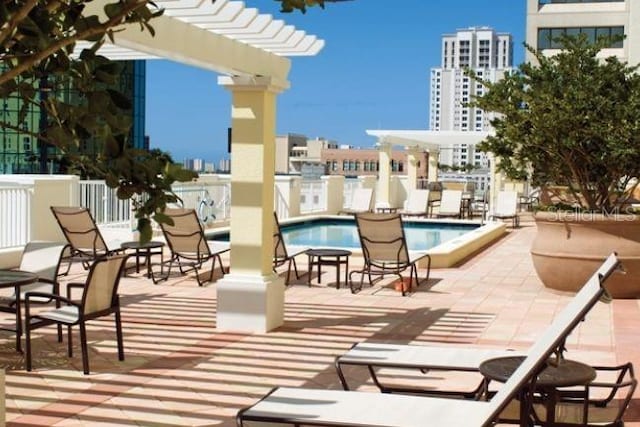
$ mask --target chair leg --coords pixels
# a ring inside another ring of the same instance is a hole
[[[297,279],[300,279],[299,273],[297,268],[297,264],[296,263],[295,258],[291,258],[292,264],[293,262],[294,270]]]
[[[292,259],[289,259],[288,263],[287,274],[285,282],[285,287],[289,286],[291,269],[292,261]]]
[[[69,324],[67,328],[68,334],[68,357],[73,357],[73,353],[72,334],[72,326],[70,325]]]
[[[115,312],[116,332],[117,336],[118,356],[119,361],[123,361],[125,357],[124,355],[123,336],[121,321],[121,315],[119,306]]]
[[[25,329],[25,367],[27,371],[32,371],[31,345],[31,337],[30,318],[27,313]]]
[[[198,286],[202,287],[204,282],[200,279],[199,271],[197,267],[194,264],[194,268],[197,284],[198,282]],[[181,271],[182,273],[182,268]]]
[[[81,348],[82,356],[83,370],[84,374],[89,374],[88,348],[87,341],[86,331],[86,327],[84,321],[80,321],[79,325],[80,333]]]
[[[63,342],[63,337],[62,326],[61,324],[57,324],[57,338],[59,343]]]

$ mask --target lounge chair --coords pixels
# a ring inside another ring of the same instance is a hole
[[[489,219],[511,219],[514,228],[519,226],[519,216],[517,211],[518,205],[518,193],[514,191],[498,191],[497,200],[494,212],[490,215]]]
[[[465,397],[471,397],[476,396],[482,385],[471,391],[437,390],[422,390],[414,388],[404,388],[400,386],[383,384],[375,373],[378,368],[395,368],[413,370],[436,370],[477,372],[481,362],[490,358],[523,354],[512,350],[471,348],[453,345],[449,346],[432,346],[363,342],[356,344],[346,353],[337,357],[335,363],[336,369],[343,388],[349,391],[349,386],[343,371],[343,366],[362,366],[367,367],[373,381],[382,392],[402,392],[421,393],[429,395],[439,394],[452,395],[461,395]],[[596,272],[605,278],[609,276],[608,261]],[[580,293],[575,295],[574,300],[581,297]]]
[[[373,193],[373,189],[369,188],[357,188],[353,190],[351,203],[349,208],[341,210],[338,214],[353,214],[365,212],[370,212],[371,208]]]
[[[82,262],[84,268],[88,269],[90,264],[99,258],[110,255],[122,252],[124,250],[120,247],[121,241],[111,241],[107,242],[103,237],[93,217],[87,208],[79,207],[53,207],[52,205],[51,210],[70,246],[70,255],[67,259],[70,263],[74,261]]]
[[[25,300],[26,362],[26,371],[32,371],[31,330],[54,324],[68,326],[68,356],[72,358],[72,326],[78,325],[80,330],[80,336],[83,366],[84,373],[89,375],[88,345],[87,347],[86,321],[112,314],[115,315],[116,334],[119,360],[124,360],[123,339],[118,291],[118,287],[128,255],[121,254],[101,258],[92,264],[87,278],[86,283],[67,283],[67,297],[39,292],[27,292]],[[54,309],[31,314],[31,306],[33,302],[47,298],[56,300],[59,305]],[[81,301],[72,300],[72,290],[77,288],[83,289]]]
[[[274,248],[273,269],[276,273],[276,268],[285,264],[287,264],[287,274],[285,282],[285,286],[289,285],[291,269],[293,264],[295,274],[297,279],[300,279],[295,258],[297,256],[305,253],[308,248],[296,247],[291,247],[289,252],[288,250],[281,231],[277,213],[274,212],[274,231],[273,235],[274,243]]]
[[[452,217],[461,218],[461,212],[462,200],[463,192],[460,190],[443,190],[441,195],[441,199],[438,205],[438,211],[436,214],[437,217]]]
[[[578,294],[553,321],[546,331],[527,352],[524,360],[500,389],[489,401],[466,400],[379,393],[277,387],[255,404],[238,412],[237,423],[241,427],[246,422],[265,422],[298,425],[365,427],[369,426],[406,427],[431,425],[435,426],[462,427],[491,426],[512,399],[517,396],[529,402],[528,384],[548,365],[551,355],[561,350],[568,335],[605,293],[602,284],[619,264],[617,258],[613,254],[590,279]],[[521,419],[521,425],[527,425],[529,416],[526,412],[526,419]]]
[[[401,215],[406,216],[428,216],[429,190],[419,189],[415,189],[410,192],[408,197],[406,203],[405,209],[400,212]]]
[[[202,286],[204,282],[200,278],[199,270],[207,260],[212,260],[211,271],[208,281],[212,281],[214,273],[216,260],[218,259],[223,275],[226,271],[221,258],[221,254],[230,250],[230,244],[226,242],[215,242],[207,240],[200,222],[194,209],[178,208],[166,208],[164,214],[172,219],[174,224],[161,223],[162,230],[171,253],[170,259],[164,263],[169,265],[167,273],[159,279],[154,278],[154,282],[167,279],[174,264],[177,264],[181,273],[185,273],[191,270],[195,271],[198,285]]]
[[[409,251],[406,240],[400,214],[361,213],[356,215],[356,222],[364,260],[363,270],[354,270],[349,273],[349,281],[353,294],[362,288],[365,274],[368,276],[370,285],[374,283],[373,276],[377,276],[381,279],[384,275],[395,274],[402,282],[403,278],[400,273],[410,268],[410,278],[408,288],[402,285],[402,296],[406,295],[410,291],[415,279],[415,286],[420,285],[417,270],[417,264],[421,259],[426,259],[427,265],[427,271],[425,281],[429,279],[431,262],[431,257],[425,252]],[[354,286],[353,274],[361,273],[359,287]]]

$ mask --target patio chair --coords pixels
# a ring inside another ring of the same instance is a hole
[[[349,208],[340,211],[339,214],[353,214],[371,211],[371,207],[373,195],[373,189],[369,188],[357,188],[353,190],[353,191],[351,204]]]
[[[496,205],[494,211],[490,216],[489,219],[511,219],[514,228],[519,226],[518,203],[518,193],[514,191],[499,191],[497,197]]]
[[[230,250],[230,244],[226,242],[215,242],[207,240],[200,222],[194,209],[178,208],[166,208],[164,214],[172,219],[173,225],[162,223],[160,225],[171,253],[170,259],[164,263],[169,265],[167,273],[157,280],[153,274],[154,282],[168,279],[174,264],[177,264],[181,273],[185,273],[191,270],[195,271],[198,285],[202,286],[204,282],[200,278],[199,270],[206,261],[211,260],[211,272],[207,281],[212,281],[217,259],[224,275],[226,271],[221,258],[221,254]]]
[[[296,279],[300,279],[300,277],[295,259],[296,256],[303,254],[309,248],[303,247],[291,247],[288,249],[285,243],[280,227],[279,221],[276,212],[274,212],[274,230],[273,234],[274,244],[273,271],[276,272],[276,268],[281,266],[287,263],[287,274],[285,282],[285,286],[289,286],[290,278],[291,268],[293,264]]]
[[[473,389],[463,391],[450,389],[432,390],[421,390],[414,387],[408,388],[395,384],[384,384],[375,372],[379,369],[388,368],[427,371],[432,370],[474,372],[478,372],[481,363],[490,358],[521,355],[523,353],[505,349],[495,349],[471,348],[453,345],[448,346],[381,343],[362,342],[354,344],[348,352],[336,358],[335,364],[340,382],[345,390],[349,390],[349,385],[343,372],[344,366],[363,366],[367,368],[374,383],[382,392],[389,393],[394,392],[398,393],[409,392],[419,394],[476,397],[484,385],[482,381]],[[612,254],[601,266],[587,284],[591,286],[593,293],[596,285],[593,277],[602,277],[602,284],[610,276],[611,272],[617,265]],[[576,294],[572,301],[586,298],[584,286],[581,292]]]
[[[428,216],[429,190],[419,189],[415,189],[410,192],[408,197],[406,203],[405,209],[400,212],[401,215],[406,216]]]
[[[415,286],[420,285],[417,270],[417,264],[421,259],[426,259],[427,265],[427,271],[425,281],[429,279],[431,263],[431,257],[427,252],[409,251],[406,240],[400,214],[361,213],[356,215],[356,222],[364,260],[363,270],[354,270],[349,273],[349,281],[353,294],[362,288],[365,274],[368,276],[370,285],[374,283],[373,276],[377,276],[381,279],[386,275],[393,274],[398,276],[399,280],[403,280],[401,273],[410,268],[410,278],[408,287],[402,286],[402,295],[405,296],[410,291],[415,279]],[[357,273],[361,274],[359,287],[355,288],[352,276]]]
[[[115,319],[118,354],[119,361],[124,360],[123,341],[118,291],[118,287],[128,255],[121,254],[104,257],[97,260],[91,265],[86,283],[67,283],[67,297],[39,292],[27,292],[25,300],[26,364],[26,371],[32,371],[31,331],[46,326],[54,324],[67,326],[68,332],[68,356],[72,358],[72,326],[79,325],[83,368],[84,374],[89,374],[89,367],[86,322],[104,316],[114,314]],[[34,302],[46,298],[57,300],[57,308],[32,314],[31,307]],[[72,300],[72,290],[77,288],[83,289],[81,301]]]
[[[119,241],[107,242],[103,237],[93,217],[87,208],[79,207],[56,207],[52,206],[50,208],[60,227],[70,247],[70,256],[65,259],[69,261],[69,269],[72,262],[77,261],[81,262],[86,271],[89,267],[90,263],[104,256],[122,252]]]
[[[68,245],[63,243],[39,241],[33,241],[26,244],[22,254],[20,264],[18,268],[20,270],[38,274],[38,280],[34,283],[20,286],[18,295],[14,292],[11,296],[3,297],[0,301],[0,312],[12,313],[16,315],[16,322],[21,322],[20,307],[21,301],[24,301],[26,292],[42,292],[57,295],[59,294],[59,285],[58,278],[63,257],[69,249]],[[22,328],[21,325],[16,325],[16,345],[17,349],[21,349],[20,341]],[[34,298],[32,302],[37,303],[46,304],[52,302],[52,298]],[[58,340],[62,342],[62,330],[60,326],[58,329]]]
[[[529,385],[534,382],[538,374],[553,360],[549,357],[561,350],[568,335],[605,293],[602,284],[618,265],[617,256],[611,256],[591,278],[578,294],[562,311],[528,351],[524,360],[494,396],[488,401],[466,400],[379,393],[277,387],[255,404],[239,411],[236,418],[238,426],[242,426],[247,422],[262,422],[298,425],[367,426],[408,427],[413,426],[484,427],[492,425],[512,399],[517,396],[524,402],[530,402]],[[529,425],[530,412],[522,413],[521,425]]]
[[[438,211],[436,214],[437,217],[453,217],[460,218],[461,216],[462,199],[463,193],[461,190],[443,190],[441,194],[441,199],[439,203],[434,206],[438,206]]]

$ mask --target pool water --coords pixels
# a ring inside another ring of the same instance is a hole
[[[316,219],[293,224],[282,225],[281,229],[286,245],[304,246],[320,248],[347,248],[360,249],[360,244],[355,219]],[[426,250],[462,235],[479,227],[475,224],[439,223],[412,221],[403,221],[407,243],[410,250]],[[229,236],[227,234],[213,237],[217,240],[228,240]]]

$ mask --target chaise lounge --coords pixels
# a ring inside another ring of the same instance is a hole
[[[514,397],[518,396],[524,402],[530,402],[529,384],[535,381],[537,376],[552,360],[551,355],[562,351],[567,336],[605,294],[603,284],[619,265],[616,255],[611,255],[571,301],[554,320],[544,333],[528,351],[524,360],[495,395],[488,401],[464,400],[365,392],[322,390],[303,388],[277,387],[255,404],[237,412],[237,426],[244,426],[246,422],[261,422],[297,425],[332,426],[373,426],[404,427],[432,425],[436,426],[459,427],[490,426]],[[520,421],[521,425],[529,425],[529,411],[524,411]]]

